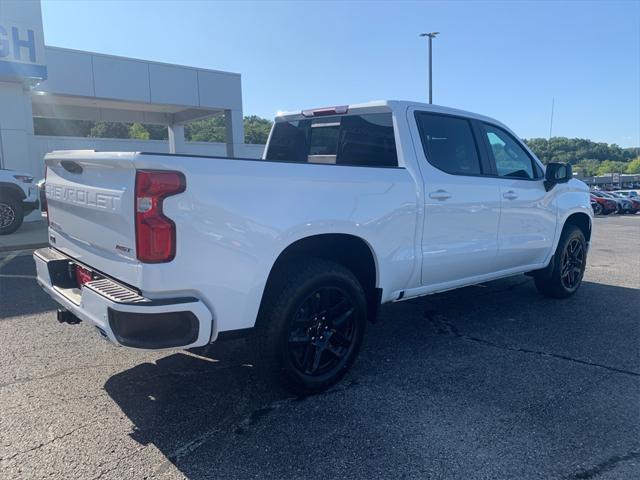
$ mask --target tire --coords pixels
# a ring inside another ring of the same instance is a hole
[[[338,382],[352,365],[358,354],[363,339],[367,316],[365,292],[353,273],[341,265],[325,260],[312,258],[288,267],[267,293],[266,304],[259,318],[253,343],[253,349],[258,356],[256,363],[260,372],[277,380],[295,394],[306,395],[321,392]]]
[[[4,196],[0,196],[0,235],[7,235],[16,231],[23,223],[24,215],[23,207],[21,202],[11,197]]]
[[[597,203],[596,203],[594,207],[594,214],[597,215],[602,215],[603,213],[603,208],[601,204]]]
[[[576,225],[565,225],[557,248],[549,268],[539,272],[534,277],[535,285],[542,295],[553,298],[566,298],[574,294],[581,285],[586,265],[587,249],[586,241],[583,233]]]

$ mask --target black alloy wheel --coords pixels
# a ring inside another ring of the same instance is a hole
[[[534,274],[535,285],[539,292],[545,296],[555,298],[566,298],[574,294],[581,285],[586,267],[587,253],[587,243],[584,232],[575,225],[569,224],[564,227],[556,250],[548,267],[538,271]]]
[[[353,347],[357,332],[358,324],[355,319],[353,304],[348,295],[342,288],[332,286],[319,288],[302,301],[294,313],[294,317],[290,323],[290,329],[288,341],[288,349],[291,363],[301,375],[315,377],[332,376],[339,372]]]
[[[576,288],[581,280],[582,274],[584,269],[585,253],[583,242],[578,238],[573,238],[567,244],[562,255],[562,261],[561,280],[564,287],[568,290],[572,290]]]
[[[301,258],[282,267],[267,289],[253,339],[253,347],[256,358],[255,365],[264,376],[273,378],[294,393],[304,395],[318,393],[325,390],[339,381],[355,362],[363,339],[367,320],[367,297],[358,279],[348,268],[333,261],[317,258]]]

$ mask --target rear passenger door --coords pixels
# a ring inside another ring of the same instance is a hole
[[[410,109],[409,116],[415,118],[417,132],[413,132],[418,164],[423,177],[425,218],[422,237],[422,283],[426,286],[442,285],[446,287],[496,271],[497,239],[500,210],[500,196],[498,183],[492,176],[490,165],[478,142],[479,131],[475,123],[463,117]]]
[[[542,169],[520,142],[508,131],[498,126],[480,122],[479,127],[482,131],[482,137],[496,172],[500,190],[501,216],[498,234],[498,255],[496,265],[501,270],[516,268],[545,262],[552,247],[556,228],[557,215],[555,202],[553,202],[553,191],[547,192],[544,186],[544,173]]]

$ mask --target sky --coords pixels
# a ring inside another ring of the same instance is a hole
[[[427,42],[418,33],[433,31],[442,32],[433,42],[433,103],[493,116],[511,127],[520,136],[526,138],[550,136],[551,105],[554,98],[553,136],[581,137],[627,147],[640,145],[640,1],[499,2],[491,1],[408,2],[398,1],[252,2],[176,1],[80,1],[42,0],[45,42],[49,45],[241,73],[244,114],[272,118],[276,112],[385,99],[426,101],[428,97]]]

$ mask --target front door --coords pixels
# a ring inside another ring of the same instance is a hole
[[[552,192],[546,192],[544,185],[544,174],[541,168],[515,137],[502,128],[490,124],[482,123],[479,128],[483,133],[498,176],[501,204],[501,216],[498,234],[498,250],[497,267],[502,270],[543,263],[548,256],[553,244],[556,227],[557,212]]]

